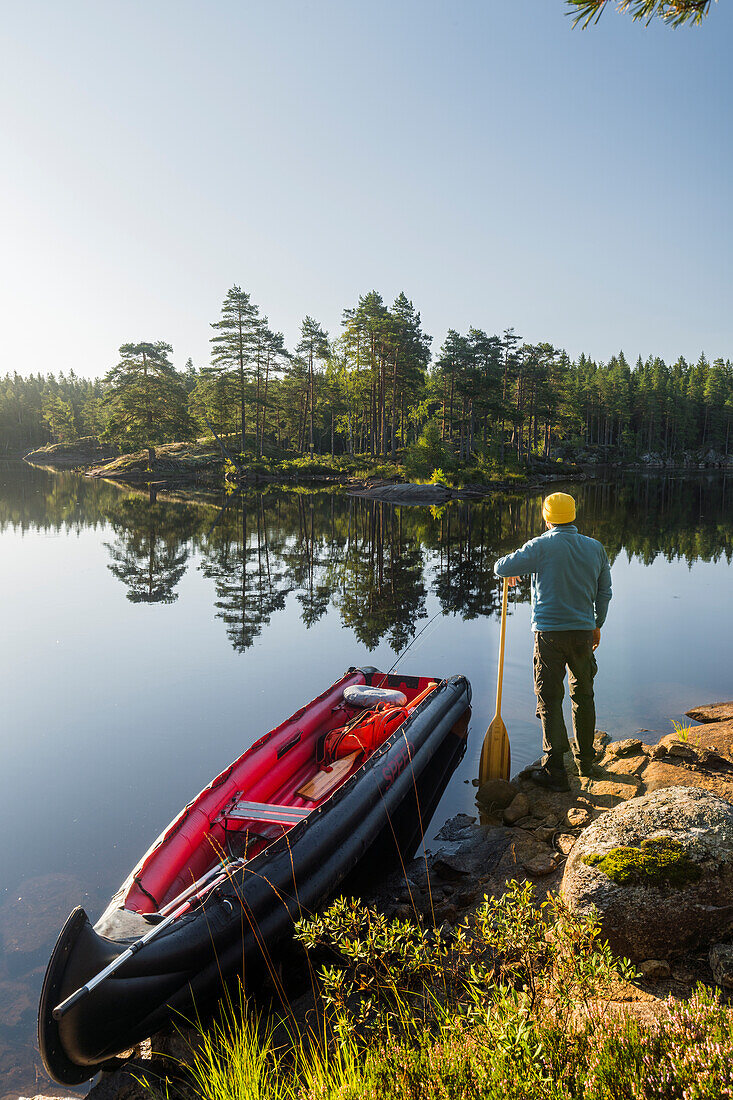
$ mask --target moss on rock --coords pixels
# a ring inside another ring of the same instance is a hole
[[[618,885],[636,884],[681,886],[698,880],[702,869],[687,855],[681,841],[668,837],[644,839],[639,848],[621,846],[613,849],[604,854],[591,854],[583,857],[583,862],[603,872]]]

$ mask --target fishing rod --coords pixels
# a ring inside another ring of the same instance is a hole
[[[375,686],[381,686],[386,680],[412,646],[435,620],[444,613],[442,608],[437,611],[411,640],[405,648],[401,652],[389,670],[383,676],[381,684]]]

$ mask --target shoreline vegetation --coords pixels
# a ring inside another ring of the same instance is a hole
[[[502,469],[495,466],[476,467],[445,463],[449,472],[437,467],[412,481],[400,456],[395,462],[380,462],[367,455],[341,456],[321,455],[274,458],[246,456],[228,457],[229,438],[222,445],[202,439],[159,446],[152,462],[145,450],[122,455],[90,438],[59,444],[48,444],[23,456],[25,462],[54,472],[69,471],[132,485],[227,487],[231,489],[262,485],[320,485],[366,492],[378,487],[406,484],[414,488],[418,497],[421,486],[427,491],[440,486],[448,492],[482,494],[504,489],[520,488],[550,480],[585,479],[587,472],[570,462],[545,463],[540,461],[525,470],[510,465]]]
[[[241,990],[230,991],[214,1021],[154,1037],[122,1068],[102,1075],[89,1100],[242,1100],[414,1100],[425,1095],[454,1100],[656,1100],[714,1100],[733,1095],[733,946],[729,924],[709,922],[693,941],[685,941],[686,891],[696,889],[698,876],[634,886],[658,897],[675,890],[679,917],[663,936],[660,957],[646,958],[643,937],[631,944],[631,960],[614,951],[613,907],[584,913],[572,901],[573,848],[584,852],[591,837],[639,804],[709,804],[733,815],[733,702],[696,708],[687,714],[701,725],[680,727],[651,745],[633,737],[615,741],[598,732],[599,774],[589,780],[572,773],[568,794],[538,789],[518,775],[511,783],[493,779],[476,793],[480,820],[461,813],[442,827],[436,849],[389,876],[370,897],[336,900],[324,913],[296,925],[296,949],[270,983],[271,1012],[244,1000]],[[293,998],[281,976],[299,966],[305,992]],[[694,853],[697,827],[679,841]],[[638,912],[643,929],[647,902],[643,899]]]
[[[674,462],[663,462],[647,455],[643,461],[606,463],[604,455],[596,451],[582,454],[580,461],[535,459],[521,467],[510,463],[503,467],[486,462],[473,465],[451,461],[445,452],[434,457],[444,465],[430,468],[431,461],[421,462],[418,475],[414,474],[415,466],[399,454],[394,462],[375,461],[370,455],[320,455],[281,458],[227,457],[229,440],[218,443],[201,438],[191,442],[177,442],[159,446],[151,462],[147,450],[123,454],[91,437],[61,443],[47,444],[23,456],[25,463],[55,472],[70,471],[127,485],[179,488],[191,487],[241,489],[265,485],[311,485],[345,489],[366,497],[399,503],[438,503],[453,497],[481,497],[497,492],[537,488],[554,481],[582,481],[601,475],[644,470],[656,472],[733,470],[733,458],[713,451],[705,455],[687,453]]]

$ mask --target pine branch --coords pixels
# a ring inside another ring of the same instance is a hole
[[[708,14],[712,0],[616,0],[616,10],[620,13],[630,13],[633,21],[643,21],[647,26],[653,18],[658,18],[675,28],[685,24],[699,25]],[[565,0],[571,11],[567,14],[574,14],[573,27],[579,24],[584,29],[593,23],[597,23],[610,0]]]

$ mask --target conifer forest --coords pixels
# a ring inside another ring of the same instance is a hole
[[[365,455],[394,462],[420,450],[426,475],[445,462],[470,465],[482,461],[505,467],[592,451],[607,461],[625,462],[651,455],[670,464],[683,456],[729,456],[733,415],[733,365],[729,359],[677,359],[673,364],[652,356],[631,362],[621,350],[604,363],[585,353],[573,359],[549,342],[529,343],[511,327],[495,334],[478,327],[449,331],[437,352],[412,301],[401,292],[390,307],[376,290],[343,311],[340,331],[329,333],[311,316],[303,318],[297,343],[289,348],[248,292],[235,285],[226,293],[219,318],[212,322],[210,364],[174,366],[172,347],[163,341],[129,343],[120,347],[118,363],[100,364],[100,377],[93,380],[70,374],[6,374],[0,381],[0,454],[21,454],[43,444],[94,436],[126,452],[174,441],[225,436],[231,449],[250,460],[308,455]]]

